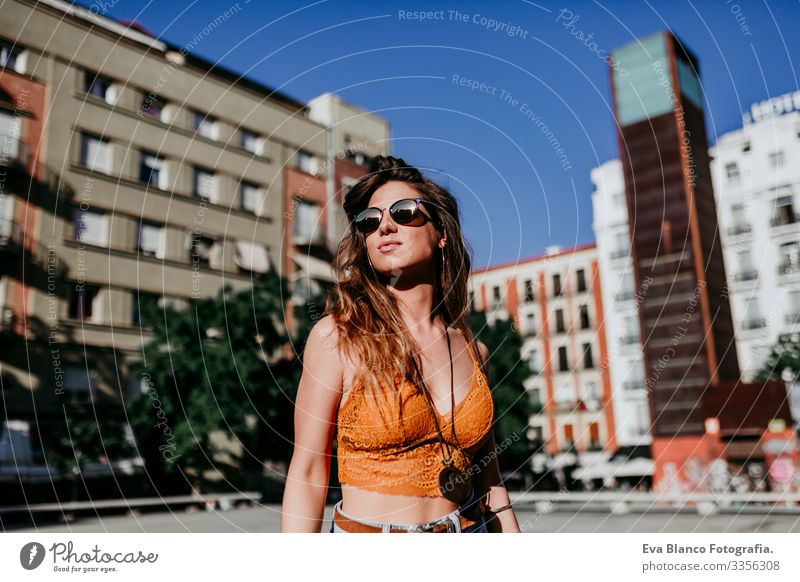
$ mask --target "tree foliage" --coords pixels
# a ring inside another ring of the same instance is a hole
[[[526,364],[521,358],[522,338],[512,322],[499,319],[492,325],[487,324],[486,315],[480,311],[470,314],[469,324],[474,335],[486,345],[489,351],[489,383],[493,393],[495,409],[495,440],[499,444],[509,437],[519,436],[497,456],[502,471],[522,471],[529,466],[529,459],[533,451],[533,444],[528,440],[527,433],[530,416],[533,412],[533,406],[523,384],[524,380],[531,374]]]
[[[754,377],[758,380],[764,380],[772,378],[781,378],[785,373],[791,376],[791,380],[797,378],[800,373],[800,334],[796,333],[788,333],[780,335],[772,350]]]
[[[133,431],[147,467],[168,474],[178,470],[198,481],[205,470],[220,469],[232,484],[245,486],[261,473],[263,460],[287,460],[291,453],[293,404],[301,370],[296,353],[286,357],[282,351],[287,344],[295,348],[299,338],[290,338],[286,330],[285,305],[288,295],[286,280],[273,272],[264,277],[256,280],[252,288],[233,293],[227,285],[220,290],[217,297],[193,300],[186,309],[153,307],[141,317],[154,328],[155,338],[145,347],[142,362],[135,367],[136,376],[143,380],[143,393],[130,399],[128,405]],[[236,444],[241,454],[226,455],[219,444],[219,436]]]

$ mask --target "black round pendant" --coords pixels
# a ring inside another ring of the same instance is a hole
[[[461,505],[467,501],[470,495],[472,489],[469,475],[459,470],[451,465],[443,468],[439,474],[439,487],[440,491],[445,498],[459,505]]]

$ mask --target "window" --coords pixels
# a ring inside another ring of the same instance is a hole
[[[639,340],[639,325],[637,319],[634,317],[626,317],[624,329],[626,334],[620,337],[620,342],[624,345],[631,345],[637,343]]]
[[[582,347],[583,347],[583,360],[584,368],[589,369],[593,368],[594,366],[592,352],[592,347],[590,343],[584,343]]]
[[[85,74],[84,89],[87,94],[101,99],[110,104],[115,104],[117,96],[111,80],[93,72],[87,71]]]
[[[531,336],[536,334],[536,330],[535,317],[534,313],[528,313],[526,317],[526,321],[525,334]]]
[[[102,246],[107,245],[107,235],[108,231],[107,222],[107,218],[103,213],[90,210],[75,209],[73,215],[73,238],[77,241]]]
[[[757,278],[758,273],[754,268],[752,262],[752,258],[750,250],[745,249],[738,252],[737,257],[738,268],[736,278],[740,281],[745,281]]]
[[[539,372],[538,351],[536,350],[532,350],[529,356],[529,360],[528,361],[530,370],[535,373]]]
[[[300,149],[297,154],[297,167],[302,171],[311,174],[316,175],[319,169],[318,159],[310,153]]]
[[[20,147],[21,127],[21,118],[12,112],[0,109],[0,158],[18,159],[18,157],[22,152]]]
[[[562,294],[561,279],[560,274],[555,274],[552,276],[553,286],[553,295],[558,296]]]
[[[111,167],[110,147],[107,139],[96,136],[86,133],[80,133],[80,158],[79,163],[83,166],[92,171],[106,173],[110,173]]]
[[[475,294],[473,290],[469,290],[468,293],[468,302],[470,311],[475,311]]]
[[[218,140],[218,124],[214,118],[196,110],[193,115],[193,127],[197,134],[201,135],[210,139]]]
[[[141,254],[158,258],[164,258],[164,237],[165,231],[163,227],[156,224],[144,222],[138,223],[137,244],[137,251]]]
[[[629,246],[630,242],[627,232],[620,232],[616,234],[615,238],[616,242],[615,245],[615,249],[612,253],[612,258],[618,258],[628,256],[629,252]]]
[[[240,203],[242,209],[254,213],[258,213],[261,200],[261,195],[258,186],[253,183],[242,181],[240,184]]]
[[[781,260],[780,269],[781,274],[795,273],[800,271],[800,243],[793,241],[781,244],[780,249]]]
[[[578,292],[583,292],[587,290],[585,275],[585,269],[578,269],[576,273],[577,279],[577,288]]]
[[[731,215],[732,225],[728,232],[731,234],[741,234],[750,232],[751,228],[747,220],[747,210],[745,204],[741,203],[731,205]]]
[[[628,273],[626,273],[621,280],[621,284],[619,292],[615,296],[616,301],[626,301],[632,299],[634,296],[634,284],[632,276]]]
[[[760,309],[758,303],[758,298],[751,296],[745,306],[745,315],[743,323],[744,329],[754,329],[764,327],[765,322],[761,315]]]
[[[494,286],[492,293],[493,293],[492,298],[492,309],[500,306],[502,301],[501,296],[501,288],[498,286]]]
[[[144,183],[160,189],[166,189],[167,184],[164,158],[148,152],[142,152],[141,156],[139,174],[139,180]]]
[[[215,242],[213,238],[202,235],[195,232],[190,232],[188,236],[189,243],[188,244],[190,255],[190,259],[193,265],[195,264],[206,267],[210,266],[215,246]]]
[[[541,407],[542,403],[541,402],[541,388],[532,388],[529,392],[530,399],[531,403],[534,407]]]
[[[558,309],[555,311],[556,323],[556,333],[564,333],[566,330],[565,326],[564,313],[562,309]]]
[[[775,208],[775,214],[772,222],[773,226],[780,226],[795,223],[797,218],[793,210],[793,196],[782,196],[776,199]]]
[[[25,63],[26,59],[22,49],[19,45],[9,43],[4,41],[0,41],[0,67],[13,70],[18,73],[25,73]]]
[[[257,155],[264,155],[264,141],[254,132],[242,128],[240,131],[240,146],[244,149]]]
[[[738,165],[735,161],[727,164],[725,167],[727,182],[733,184],[740,182],[740,173]]]
[[[567,353],[567,346],[560,346],[558,349],[559,371],[565,372],[569,370],[568,360]]]
[[[212,171],[197,167],[194,168],[193,191],[194,195],[212,203],[218,203],[217,183],[215,175]]]
[[[266,273],[269,269],[269,261],[267,249],[263,244],[242,240],[236,241],[236,252],[235,261],[241,272],[258,273]]]
[[[800,318],[800,290],[793,290],[789,292],[789,311],[786,318],[788,322],[793,323],[797,322],[798,318]]]
[[[524,284],[525,286],[525,302],[533,302],[535,299],[535,294],[532,280],[525,280]]]
[[[83,321],[92,319],[93,313],[93,305],[97,297],[99,291],[98,287],[77,282],[69,286],[69,317],[75,319]]]
[[[85,366],[66,366],[64,372],[64,388],[67,398],[71,401],[77,403],[88,403],[93,400],[95,388],[95,375],[94,370],[89,369]]]
[[[142,114],[153,119],[161,120],[166,106],[166,101],[151,92],[143,94],[141,109]]]
[[[303,244],[320,243],[323,238],[323,233],[320,222],[320,209],[319,205],[298,198],[294,223],[294,235],[296,244]]]
[[[588,305],[581,305],[579,308],[580,325],[581,329],[590,329],[590,323],[588,309]]]
[[[785,155],[783,151],[776,151],[778,152],[773,152],[768,155],[768,158],[770,167],[775,168],[783,166],[785,163]]]

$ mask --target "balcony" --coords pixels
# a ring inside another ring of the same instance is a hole
[[[751,318],[753,319],[744,320],[742,323],[742,328],[746,330],[758,329],[762,328],[766,326],[766,320],[763,318]]]
[[[28,168],[29,154],[27,146],[21,139],[20,136],[10,135],[0,135],[0,142],[3,146],[0,149],[0,166],[11,167],[16,167],[24,169]]]
[[[624,391],[637,392],[645,389],[645,384],[643,379],[636,379],[634,380],[628,380],[623,382],[622,385]]]
[[[800,222],[800,214],[795,213],[791,211],[780,211],[779,209],[778,215],[772,218],[771,222],[771,226],[778,227],[793,224]]]
[[[612,259],[617,259],[625,257],[628,257],[630,254],[629,249],[620,249],[613,251],[609,254]]]
[[[615,300],[618,302],[628,301],[633,299],[635,294],[632,290],[626,290],[615,294]]]
[[[752,232],[752,228],[751,224],[747,223],[740,223],[730,226],[727,231],[730,236],[736,236],[746,234]]]
[[[639,343],[639,336],[635,335],[626,335],[619,337],[619,343],[622,345],[631,345]]]
[[[758,278],[758,270],[748,269],[750,270],[745,270],[735,273],[735,280],[738,282],[754,280]]]
[[[22,226],[18,223],[4,218],[0,220],[0,250],[9,252],[20,253],[23,247],[24,233]]]
[[[800,264],[792,262],[784,262],[778,265],[778,276],[786,276],[800,273]]]

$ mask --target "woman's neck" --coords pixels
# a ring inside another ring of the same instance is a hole
[[[444,323],[438,309],[434,311],[434,289],[432,285],[425,283],[406,289],[391,288],[399,303],[403,319],[407,327],[414,335],[426,335],[433,334],[444,327]]]

